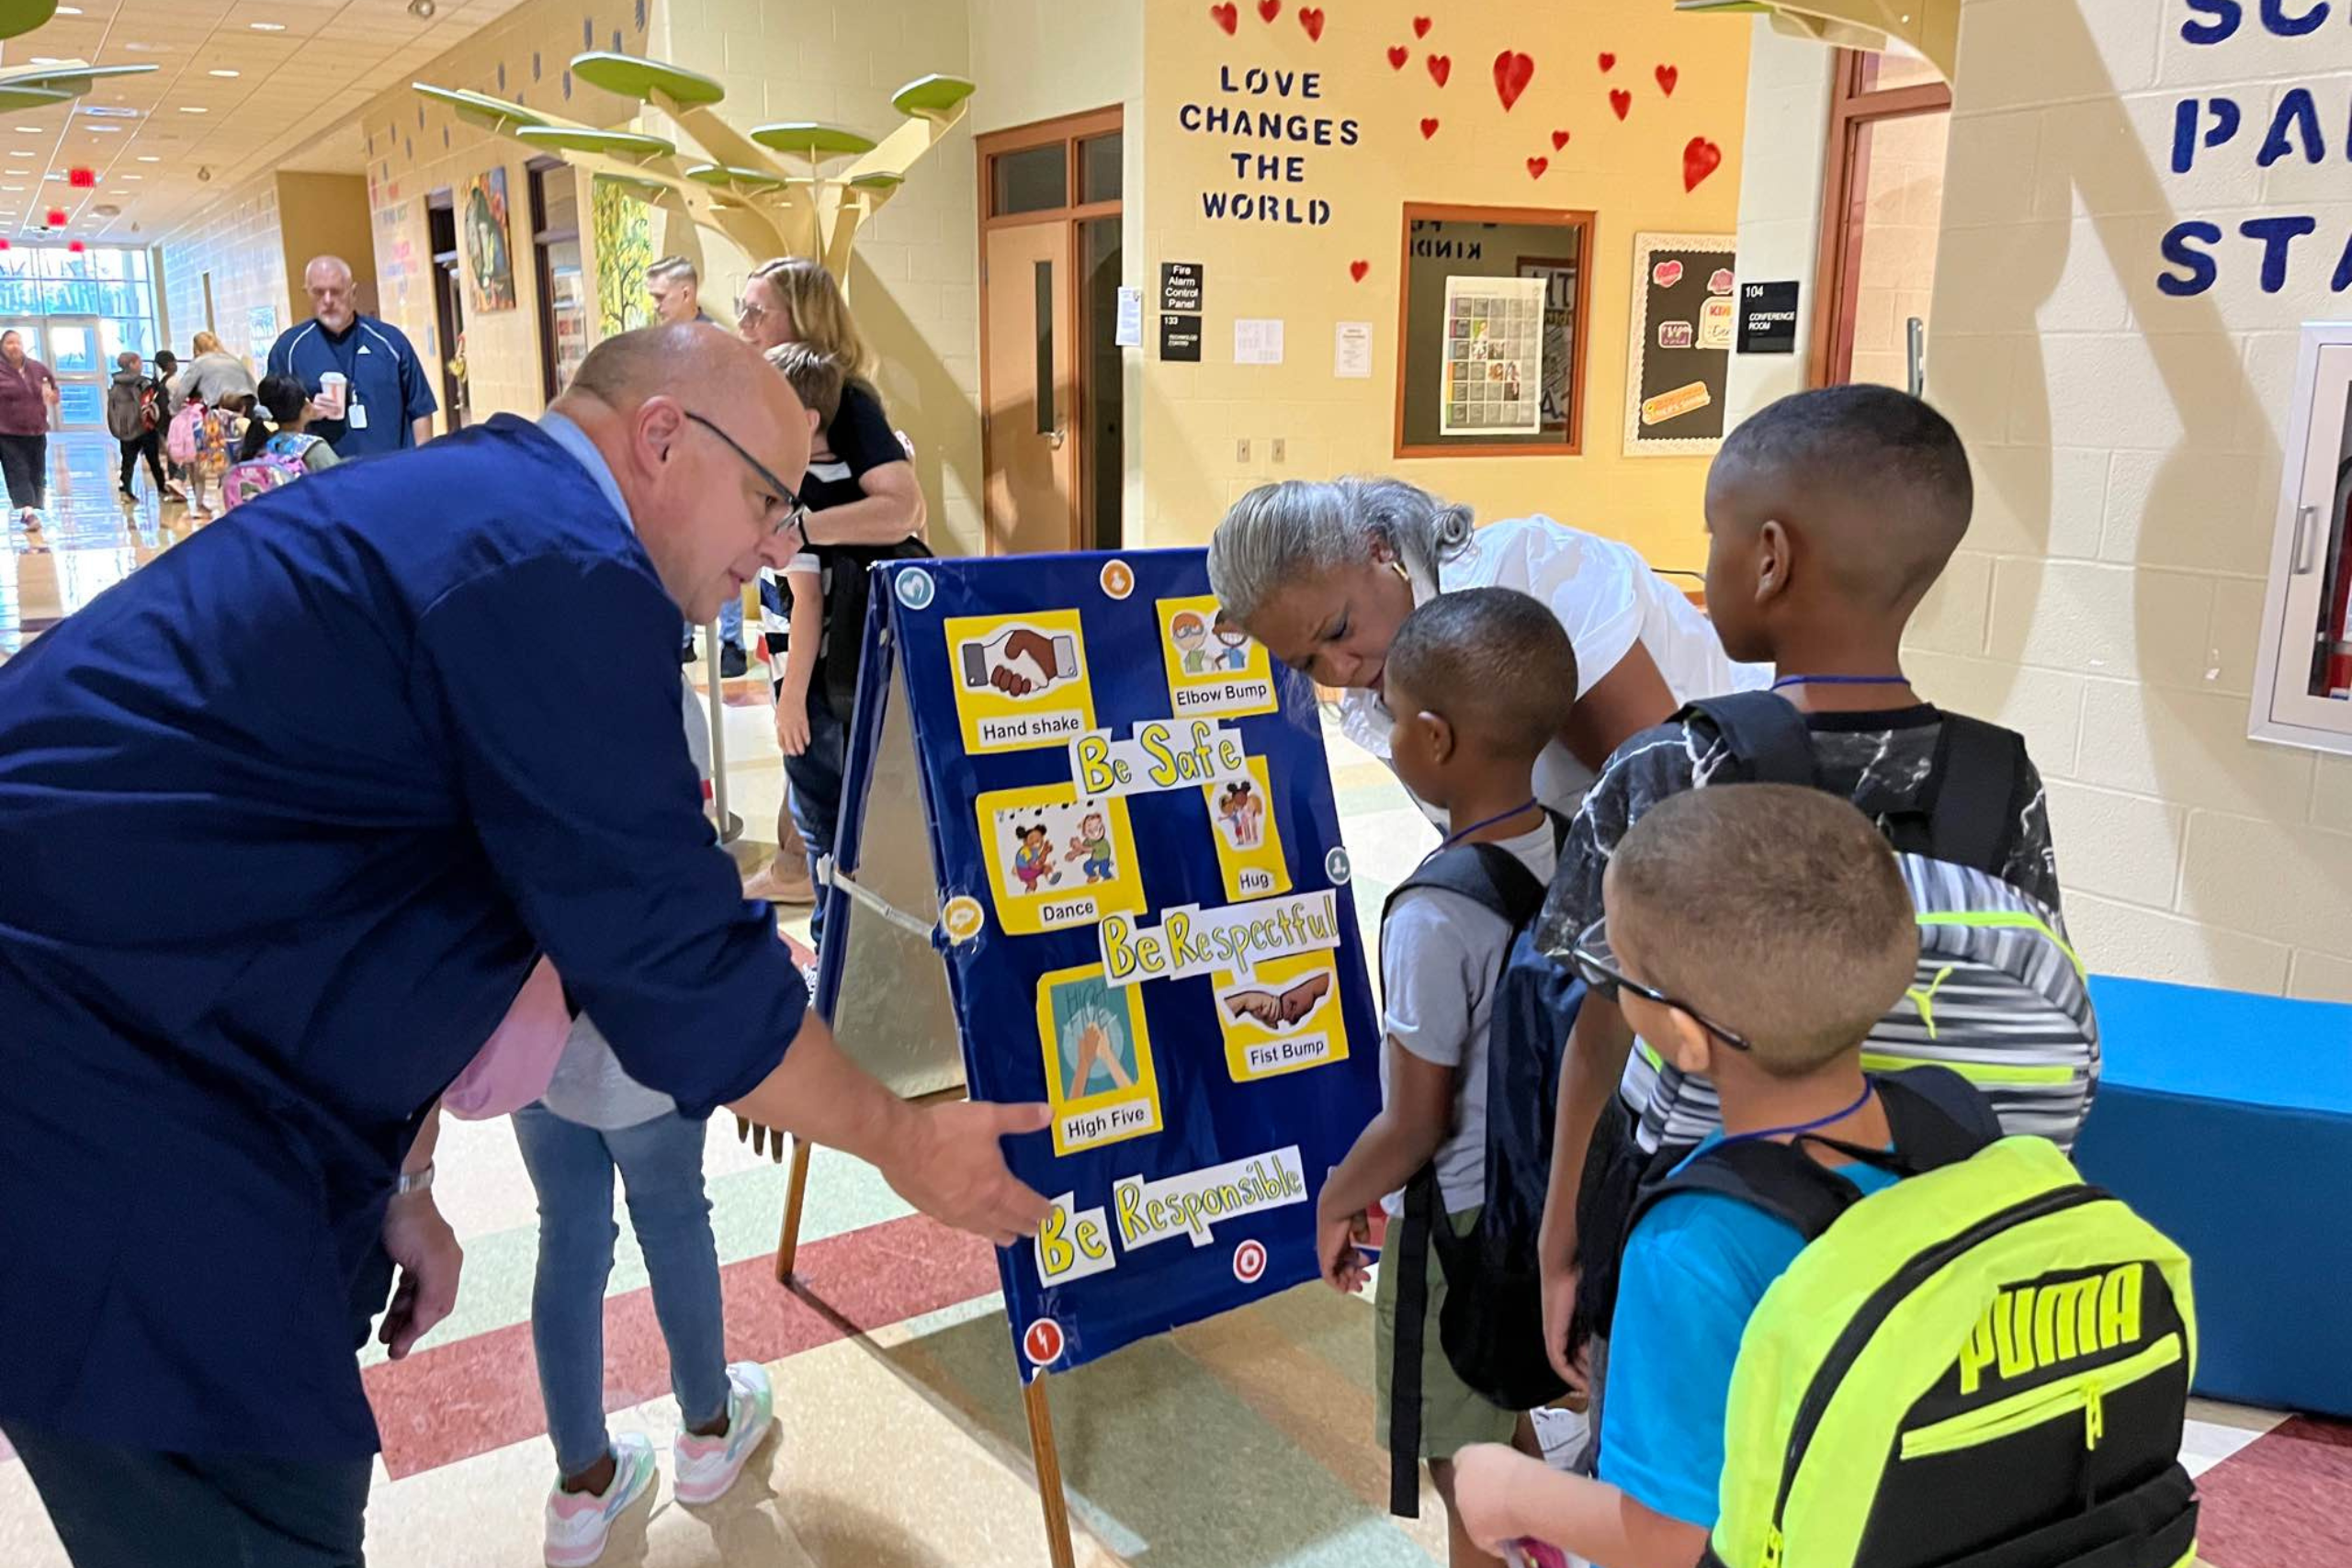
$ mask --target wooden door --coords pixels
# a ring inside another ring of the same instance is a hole
[[[1074,401],[1069,224],[1054,221],[990,229],[985,235],[984,304],[987,320],[987,434],[986,516],[990,554],[1070,550],[1080,545],[1076,489],[1076,447],[1071,438]]]

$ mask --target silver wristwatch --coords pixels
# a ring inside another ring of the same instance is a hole
[[[404,1196],[429,1190],[433,1186],[435,1166],[429,1161],[425,1167],[414,1171],[404,1171],[401,1173],[396,1183],[394,1196]]]

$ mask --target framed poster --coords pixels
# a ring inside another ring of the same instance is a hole
[[[1449,276],[1445,281],[1445,353],[1441,364],[1440,434],[1537,434],[1543,429],[1544,314],[1547,286],[1544,278]]]
[[[1736,332],[1736,241],[1732,236],[1643,233],[1634,236],[1634,275],[1623,450],[1626,456],[1705,456],[1715,452],[1724,433],[1725,388]]]
[[[502,311],[517,308],[512,257],[511,227],[505,168],[502,165],[479,174],[468,182],[459,220],[469,295],[469,314]]]

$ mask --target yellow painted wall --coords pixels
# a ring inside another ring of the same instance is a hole
[[[359,112],[366,142],[380,314],[410,336],[439,392],[439,366],[452,346],[440,343],[435,311],[425,197],[438,189],[450,189],[462,209],[467,182],[492,167],[505,170],[516,300],[514,310],[468,313],[466,330],[470,414],[477,422],[501,411],[534,416],[544,405],[537,276],[532,248],[526,154],[518,144],[474,128],[402,86],[377,96]],[[414,73],[414,80],[490,93],[599,127],[624,124],[638,106],[570,80],[567,66],[594,24],[594,48],[643,54],[648,38],[633,7],[587,5],[583,0],[533,0]]]
[[[893,423],[914,441],[934,546],[948,553],[978,549],[980,541],[976,169],[968,121],[926,152],[891,202],[860,231],[848,285],[853,310],[877,362],[875,378]],[[900,84],[927,73],[972,74],[969,33],[987,8],[959,0],[816,0],[784,7],[766,0],[668,0],[656,27],[663,58],[718,78],[728,89],[725,109],[741,127],[775,120],[814,119],[846,125],[878,138],[900,122],[888,99]],[[727,321],[747,272],[767,256],[749,256],[722,237],[675,226],[666,248],[695,254],[702,265],[704,308]]]
[[[1153,544],[1201,542],[1238,495],[1268,479],[1387,470],[1473,505],[1487,520],[1538,511],[1636,543],[1662,568],[1699,563],[1704,458],[1622,457],[1634,235],[1641,231],[1731,234],[1737,219],[1749,30],[1734,19],[1674,16],[1670,6],[1438,6],[1391,0],[1328,6],[1319,41],[1286,3],[1270,24],[1245,0],[1229,38],[1204,6],[1154,5],[1146,14],[1147,347],[1138,418],[1147,426],[1145,536]],[[1397,460],[1393,455],[1402,205],[1407,201],[1591,209],[1598,212],[1582,457]],[[1284,109],[1360,122],[1359,146],[1269,146],[1305,158],[1303,183],[1237,182],[1229,153],[1243,143],[1181,129],[1180,109],[1192,102]],[[1204,264],[1206,290],[1203,364],[1168,364],[1157,358],[1157,264],[1172,259]],[[1284,194],[1331,204],[1328,226],[1246,223],[1203,217],[1204,190]],[[1254,100],[1219,91],[1222,67],[1240,82],[1248,67],[1321,73],[1319,101]],[[1285,362],[1271,368],[1232,364],[1235,317],[1277,317],[1285,322]],[[1372,321],[1375,353],[1369,380],[1335,379],[1332,334],[1339,321]],[[1504,49],[1531,56],[1536,72],[1514,108],[1501,107],[1491,66]],[[1692,193],[1684,189],[1683,148],[1697,135],[1720,146],[1724,163]],[[1633,94],[1631,114],[1621,123],[1607,100],[1612,87]],[[1442,88],[1426,68],[1433,52],[1452,62]],[[1670,97],[1653,75],[1661,63],[1679,72]],[[1433,17],[1427,38],[1413,36],[1415,14]],[[1402,71],[1389,65],[1390,46],[1410,51]],[[1434,138],[1419,134],[1422,116],[1440,119]],[[1530,176],[1529,157],[1549,161],[1541,178]],[[1285,441],[1286,462],[1272,463],[1275,437]],[[1369,263],[1363,281],[1351,280],[1350,263]],[[1565,150],[1552,147],[1555,129],[1571,133]],[[1603,51],[1618,56],[1607,75],[1598,63]]]
[[[302,276],[310,259],[322,254],[338,254],[352,265],[359,308],[372,314],[377,310],[374,252],[366,180],[356,175],[283,172],[277,175],[279,238],[289,294],[282,317],[288,324],[310,314]]]
[[[2184,37],[2187,6],[2086,0],[1968,0],[1962,14],[1927,388],[1968,440],[1977,477],[1977,517],[1964,546],[1917,623],[1906,663],[1932,697],[2021,728],[2044,776],[2073,936],[2094,969],[2352,1002],[2352,761],[2245,738],[2301,322],[2347,313],[2330,280],[2352,228],[2338,138],[2352,71],[2340,25],[2297,39],[2268,37],[2247,6],[2238,37],[2202,46]],[[2163,235],[2184,220],[2219,225],[2218,280],[2186,297],[2161,291]],[[2300,87],[2322,105],[2331,159],[2257,161],[2275,105]],[[2190,96],[2237,100],[2245,123],[2235,140],[2171,170],[2175,105]],[[2301,215],[2319,220],[2267,292],[2261,246],[2236,232],[2245,220]]]

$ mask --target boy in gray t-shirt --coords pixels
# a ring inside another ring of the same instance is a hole
[[[1326,1183],[1317,1204],[1317,1254],[1326,1280],[1344,1292],[1362,1289],[1365,1266],[1356,1248],[1374,1201],[1401,1214],[1399,1190],[1431,1166],[1447,1224],[1466,1235],[1486,1200],[1485,1150],[1488,1031],[1495,993],[1514,933],[1502,916],[1463,895],[1437,887],[1408,887],[1392,900],[1382,925],[1383,1108]],[[1393,767],[1417,797],[1445,812],[1451,830],[1442,847],[1487,842],[1508,851],[1542,886],[1555,871],[1556,822],[1534,797],[1534,762],[1565,726],[1577,690],[1576,660],[1566,632],[1542,602],[1511,589],[1475,588],[1442,594],[1415,610],[1396,634],[1384,675]],[[1436,1248],[1429,1249],[1420,1371],[1420,1451],[1449,1515],[1449,1561],[1457,1565],[1491,1562],[1470,1540],[1454,1513],[1453,1455],[1474,1443],[1508,1441],[1537,1453],[1533,1430],[1524,1415],[1494,1406],[1467,1386],[1446,1359],[1438,1328],[1447,1290]],[[1376,1437],[1386,1446],[1397,1328],[1397,1280],[1393,1268],[1381,1269],[1375,1301]]]

